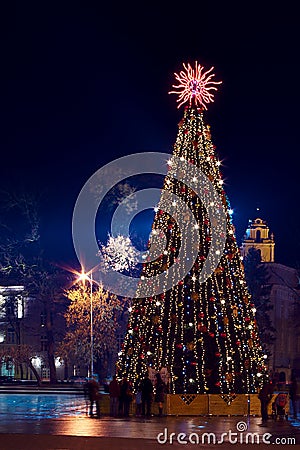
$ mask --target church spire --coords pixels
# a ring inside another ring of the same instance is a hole
[[[262,262],[274,262],[274,249],[275,245],[274,238],[274,234],[270,232],[269,228],[265,220],[258,217],[254,220],[249,220],[248,227],[241,246],[241,253],[244,258],[246,257],[250,248],[254,248],[260,251],[261,257]]]

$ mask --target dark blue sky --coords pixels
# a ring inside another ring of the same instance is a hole
[[[221,9],[215,1],[210,8],[205,2],[188,3],[176,8],[174,2],[166,6],[155,6],[152,2],[130,7],[127,2],[104,7],[88,2],[19,2],[12,17],[8,21],[3,43],[2,78],[1,189],[23,188],[43,192],[42,225],[44,243],[51,259],[71,262],[76,260],[71,241],[71,217],[76,198],[85,181],[101,166],[117,157],[141,151],[156,151],[171,152],[183,111],[176,109],[175,97],[167,95],[173,81],[173,72],[180,70],[182,62],[197,60],[208,68],[215,65],[216,78],[224,81],[205,119],[211,126],[213,142],[217,147],[217,153],[224,162],[223,171],[226,183],[225,188],[235,212],[234,221],[240,241],[249,218],[254,218],[256,206],[260,207],[276,237],[276,261],[294,265],[299,261],[299,142],[298,132],[299,112],[299,41],[297,15],[288,5],[275,7],[273,2],[232,5],[225,1]]]

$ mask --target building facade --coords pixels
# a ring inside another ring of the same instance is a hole
[[[291,369],[295,369],[300,375],[300,321],[298,316],[300,309],[300,291],[299,278],[297,270],[279,263],[275,262],[274,253],[275,244],[274,237],[265,221],[258,217],[254,221],[250,220],[244,239],[241,246],[241,253],[244,258],[246,257],[250,248],[254,248],[260,252],[262,262],[267,269],[267,283],[270,288],[270,303],[273,307],[269,312],[272,324],[275,329],[275,341],[269,348],[271,355],[269,362],[269,370],[275,373],[284,373],[288,380],[290,376]]]
[[[28,364],[21,362],[17,352],[18,349],[22,350],[24,360],[26,359],[27,353],[24,358],[24,351],[28,352],[28,356],[43,381],[49,380],[49,369],[47,359],[47,338],[45,325],[46,315],[42,304],[34,298],[29,296],[26,292],[24,286],[13,283],[4,283],[2,282],[0,286],[0,377],[10,377],[18,379],[32,380],[36,379]],[[64,379],[64,363],[60,358],[56,358],[55,364],[56,366],[58,379]]]

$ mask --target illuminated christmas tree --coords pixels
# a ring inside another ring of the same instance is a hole
[[[214,100],[212,92],[220,82],[213,81],[213,68],[206,72],[196,61],[195,70],[188,64],[179,74],[175,74],[178,84],[171,93],[178,93],[178,106],[187,103],[179,128],[173,155],[181,161],[186,161],[199,169],[210,181],[224,212],[224,245],[221,253],[217,250],[218,259],[213,271],[203,283],[199,278],[212,246],[212,235],[216,222],[209,212],[209,208],[196,193],[193,186],[188,186],[174,177],[171,170],[164,180],[164,190],[171,192],[187,204],[195,219],[199,241],[195,242],[197,253],[195,262],[183,279],[176,281],[172,288],[156,295],[143,296],[132,301],[128,329],[118,363],[119,375],[128,377],[135,387],[149,367],[157,371],[166,367],[170,376],[170,393],[250,393],[255,392],[266,369],[255,318],[255,310],[246,285],[243,265],[237,244],[231,217],[232,213],[229,202],[224,190],[220,168],[221,162],[216,156],[209,125],[205,124],[203,116],[208,104]],[[166,237],[165,250],[153,261],[144,263],[142,278],[151,280],[155,275],[165,273],[166,280],[170,275],[170,267],[179,262],[180,247],[184,247],[180,229],[174,217],[158,206],[152,229],[152,236],[163,232]],[[212,200],[209,205],[215,206]]]

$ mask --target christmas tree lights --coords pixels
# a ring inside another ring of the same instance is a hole
[[[219,264],[205,282],[200,282],[201,271],[208,256],[211,246],[213,230],[217,225],[217,220],[209,214],[209,208],[216,208],[213,198],[206,206],[196,194],[192,186],[188,186],[174,176],[176,168],[171,157],[169,163],[169,170],[164,183],[164,190],[169,191],[188,206],[196,220],[194,227],[199,235],[194,243],[198,255],[190,271],[171,289],[158,295],[139,298],[132,301],[128,329],[118,363],[119,375],[126,375],[135,387],[149,367],[158,371],[163,367],[168,369],[170,377],[170,393],[176,394],[191,393],[252,393],[256,391],[266,370],[255,317],[255,309],[246,285],[243,265],[236,241],[230,204],[225,192],[220,166],[211,137],[210,126],[204,123],[203,112],[207,103],[214,101],[209,89],[217,89],[211,79],[214,75],[196,63],[196,69],[184,65],[186,71],[174,76],[180,83],[178,92],[180,104],[187,102],[174,147],[174,156],[199,168],[210,180],[226,213],[225,246],[223,252],[216,250]],[[152,238],[157,235],[166,236],[166,247],[153,262],[150,257],[144,261],[142,276],[151,286],[151,278],[160,273],[164,273],[167,281],[169,274],[169,268],[178,262],[178,255],[186,259],[190,257],[186,244],[181,238],[181,231],[174,217],[165,211],[159,203],[152,228]],[[197,184],[198,180],[193,178],[193,183]],[[185,220],[189,223],[190,219],[188,215]],[[176,199],[171,205],[176,205]]]

